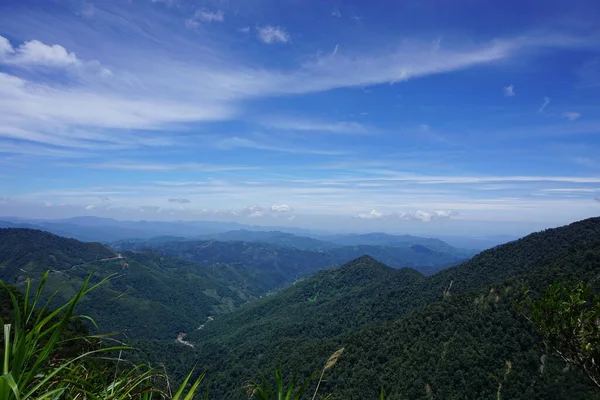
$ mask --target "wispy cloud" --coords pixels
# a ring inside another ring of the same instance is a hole
[[[372,127],[369,127],[354,121],[345,121],[329,122],[317,121],[308,119],[288,117],[289,118],[269,118],[260,121],[260,124],[266,127],[283,130],[302,131],[310,131],[326,133],[343,134],[361,134],[376,133],[378,130]]]
[[[336,18],[341,18],[342,16],[340,10],[336,7],[335,7],[332,12],[331,15],[332,16]]]
[[[204,9],[195,11],[193,16],[186,20],[186,26],[190,28],[196,28],[203,22],[209,22],[207,23],[216,22],[223,22],[225,15],[224,11],[220,10],[215,11],[211,11]]]
[[[273,152],[320,155],[326,156],[347,155],[347,151],[321,149],[315,148],[307,148],[299,146],[284,146],[261,143],[251,139],[239,137],[231,137],[217,140],[216,147],[225,150],[230,150],[238,148],[245,148]]]
[[[545,110],[545,109],[550,103],[551,99],[548,97],[544,97],[542,106],[539,108],[538,112],[541,113]]]
[[[458,215],[457,212],[449,210],[436,210],[426,211],[422,210],[402,212],[391,212],[387,213],[375,210],[370,211],[372,212],[358,214],[357,217],[361,219],[373,219],[371,220],[389,219],[412,220],[426,222],[438,219],[446,219]]]
[[[574,121],[578,119],[582,116],[579,112],[569,111],[568,112],[564,112],[562,115],[562,117],[567,119],[571,121]]]
[[[285,30],[278,26],[266,25],[267,26],[257,27],[257,34],[259,39],[263,42],[267,44],[286,43],[290,41],[290,35]]]
[[[380,52],[376,49],[368,53],[346,52],[309,60],[285,70],[266,67],[259,69],[245,65],[243,56],[230,57],[213,49],[187,41],[181,50],[186,62],[160,48],[139,46],[132,48],[120,41],[107,41],[106,46],[112,52],[103,54],[102,65],[96,61],[83,61],[73,52],[59,45],[49,46],[39,42],[25,46],[26,60],[34,66],[45,63],[70,67],[111,65],[110,75],[86,70],[84,75],[53,84],[21,76],[10,71],[0,73],[0,118],[4,126],[0,135],[14,137],[14,132],[32,132],[36,134],[21,139],[49,144],[60,138],[55,132],[60,131],[73,142],[87,139],[81,135],[85,130],[79,128],[102,130],[103,140],[115,141],[127,130],[151,129],[160,130],[175,124],[232,119],[236,117],[243,102],[251,99],[319,92],[342,87],[349,88],[404,80],[464,69],[509,58],[527,49],[538,47],[564,46],[566,42],[573,43],[560,37],[555,39],[505,40],[474,46],[452,46],[448,44],[434,53],[419,41],[406,40],[393,51]],[[20,59],[18,48],[4,38],[0,42],[2,61]],[[289,35],[272,27],[264,31],[268,41],[289,40]],[[340,125],[332,129],[356,130],[356,126]],[[180,42],[172,41],[173,52]],[[72,37],[86,36],[76,31]],[[133,58],[122,54],[137,54]],[[158,31],[170,35],[169,30]]]
[[[89,168],[98,169],[123,170],[136,171],[170,171],[183,170],[208,172],[227,171],[255,170],[260,168],[256,166],[220,165],[214,165],[190,162],[186,163],[148,163],[140,160],[132,161],[123,161],[116,160],[108,162],[83,164],[83,165]]]
[[[336,55],[338,51],[339,47],[339,46],[340,45],[336,44],[333,50],[331,55],[332,57]]]
[[[515,95],[514,85],[510,85],[503,88],[505,98],[506,97],[511,97]]]

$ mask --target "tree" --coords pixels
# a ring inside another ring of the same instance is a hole
[[[564,284],[556,283],[549,286],[543,296],[536,300],[531,300],[527,292],[528,311],[524,314],[533,324],[535,330],[542,336],[544,343],[556,353],[561,359],[582,371],[594,384],[600,388],[600,329],[600,296],[592,294],[591,288],[582,283],[574,284],[570,282]]]

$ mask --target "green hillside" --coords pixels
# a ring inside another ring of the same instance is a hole
[[[22,288],[27,278],[31,278],[35,286],[44,272],[51,270],[47,284],[48,292],[58,291],[53,303],[58,304],[73,296],[89,273],[93,271],[93,282],[114,274],[113,278],[83,300],[80,305],[80,311],[94,318],[103,331],[119,331],[132,338],[174,339],[178,333],[194,330],[210,316],[229,312],[242,304],[267,292],[272,287],[267,276],[260,272],[252,271],[240,266],[233,267],[225,264],[203,266],[183,260],[167,257],[157,253],[115,253],[102,245],[63,238],[41,231],[25,229],[1,229],[0,234],[0,279]]]
[[[102,259],[112,258],[118,255],[100,243],[86,243],[71,239],[64,238],[47,232],[29,229],[8,229],[0,229],[0,274],[7,283],[12,283],[26,276],[33,276],[44,273],[48,268],[60,271],[69,269],[74,265],[82,264]]]
[[[338,370],[327,382],[338,399],[373,398],[383,384],[394,399],[428,398],[434,392],[436,398],[497,398],[499,383],[503,384],[504,398],[590,398],[587,383],[549,356],[543,375],[539,376],[543,351],[528,326],[514,311],[513,302],[522,285],[540,288],[556,280],[573,279],[593,281],[600,270],[600,218],[594,218],[559,228],[533,234],[522,239],[487,251],[467,262],[429,277],[423,277],[415,271],[390,269],[365,256],[338,269],[325,271],[269,298],[246,305],[237,311],[219,318],[202,330],[190,335],[189,340],[196,344],[196,355],[183,357],[207,366],[215,371],[213,389],[218,398],[241,398],[240,384],[258,371],[271,369],[280,360],[288,370],[306,374],[318,368],[324,357],[343,345],[347,350]],[[507,360],[513,366],[505,382]],[[558,385],[562,390],[552,390],[553,385]]]

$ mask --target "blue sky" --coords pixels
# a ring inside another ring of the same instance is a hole
[[[0,4],[0,215],[57,218],[79,215],[94,215],[136,220],[228,220],[256,224],[423,233],[521,233],[600,214],[600,4],[597,0],[531,1],[420,0],[367,2],[292,0],[267,1],[109,0],[100,1],[6,0]]]

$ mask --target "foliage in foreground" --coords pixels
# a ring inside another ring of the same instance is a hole
[[[25,295],[21,300],[12,289],[0,281],[0,290],[8,295],[12,304],[12,324],[0,318],[3,333],[1,346],[2,374],[0,378],[0,399],[5,400],[71,399],[84,400],[156,399],[191,400],[203,378],[203,373],[188,387],[192,375],[191,371],[180,387],[174,394],[159,390],[157,384],[168,379],[164,374],[146,365],[129,366],[119,370],[122,352],[132,349],[124,345],[105,346],[99,341],[107,336],[71,335],[70,329],[74,321],[85,318],[94,323],[89,317],[75,315],[75,308],[83,296],[106,281],[90,286],[88,278],[73,298],[53,311],[48,310],[48,305],[54,296],[42,305],[42,293],[47,277],[47,272],[41,280],[36,292],[32,293],[31,281],[27,283]],[[77,355],[69,356],[67,349],[74,346],[81,351]]]
[[[0,293],[9,297],[12,304],[11,323],[0,318],[3,330],[1,359],[3,364],[0,380],[0,399],[5,400],[45,400],[49,399],[106,400],[123,400],[127,399],[146,400],[157,399],[192,400],[205,376],[204,372],[191,383],[193,371],[189,373],[175,394],[170,391],[168,377],[163,373],[147,365],[128,365],[122,358],[123,351],[133,350],[121,344],[108,347],[102,345],[101,339],[111,340],[107,335],[91,336],[73,329],[73,322],[83,318],[95,324],[91,318],[75,314],[75,309],[82,297],[106,281],[90,286],[88,278],[73,298],[52,312],[48,307],[54,295],[42,305],[42,294],[48,274],[42,278],[36,293],[32,295],[31,282],[27,283],[25,296],[21,295],[0,281]],[[248,397],[257,400],[299,400],[305,395],[314,375],[298,385],[294,377],[288,384],[280,367],[276,369],[274,386],[265,378],[259,383],[253,382],[248,385]],[[323,368],[311,399],[316,399],[324,374],[335,365],[345,349],[341,348],[328,359]],[[157,388],[167,386],[166,392]]]
[[[535,330],[543,337],[544,343],[563,360],[581,370],[596,386],[600,387],[600,295],[593,295],[590,287],[582,283],[575,284],[570,281],[564,284],[556,283],[549,286],[544,294],[537,300],[528,299],[529,311],[526,317],[533,323]]]

